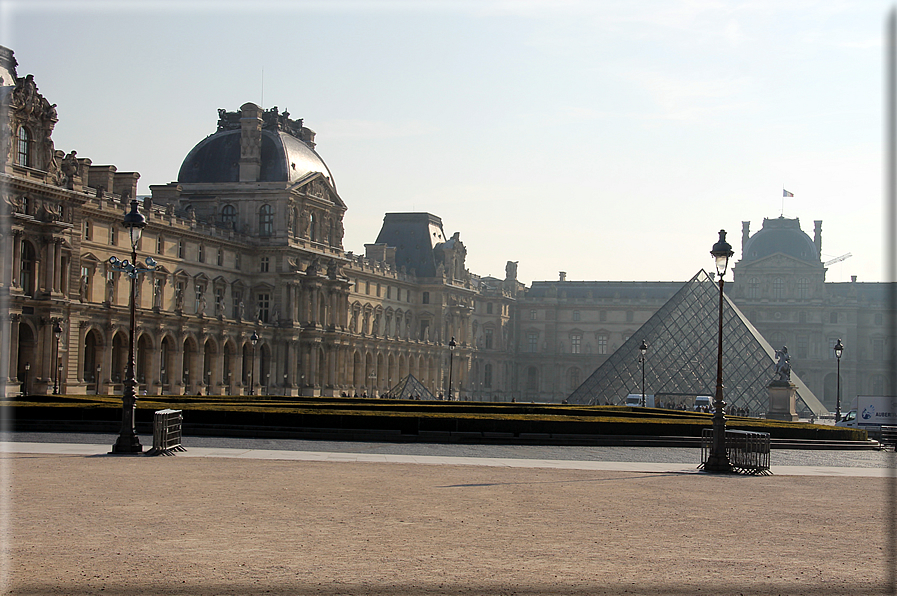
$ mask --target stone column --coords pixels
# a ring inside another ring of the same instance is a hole
[[[21,315],[17,314],[10,314],[8,327],[9,339],[7,343],[9,347],[9,369],[7,377],[7,387],[15,387],[19,382],[17,377],[18,373],[19,341],[19,330]],[[10,396],[8,391],[7,396]],[[28,382],[26,378],[25,383]]]
[[[149,371],[147,371],[147,393],[150,395],[162,395],[162,386],[161,371],[162,363],[161,334],[156,333],[159,339],[159,344],[157,349],[151,351],[149,366]]]
[[[184,362],[184,344],[181,337],[175,343],[172,366],[173,370],[168,371],[172,393],[176,395],[182,395],[185,387],[183,378]]]
[[[239,395],[246,395],[245,386],[242,375],[243,371],[243,346],[238,342],[232,362],[232,380],[234,387],[234,392]]]
[[[62,240],[57,237],[54,241],[54,265],[53,292],[61,292],[62,288],[62,280],[64,272],[62,266]]]
[[[56,248],[57,246],[55,240],[51,238],[46,242],[45,255],[44,261],[47,265],[44,269],[44,287],[47,294],[54,292],[55,269],[56,259]]]

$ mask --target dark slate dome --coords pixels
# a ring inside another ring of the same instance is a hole
[[[261,131],[261,160],[258,182],[295,182],[312,173],[322,173],[335,186],[332,176],[327,166],[314,150],[301,140],[284,131],[266,129]],[[203,140],[192,149],[183,162],[178,175],[178,183],[218,183],[239,182],[239,164],[241,153],[241,130],[220,130]]]
[[[803,261],[816,263],[820,261],[814,241],[800,229],[799,219],[787,219],[783,217],[773,219],[764,219],[762,229],[748,239],[743,248],[742,261],[747,262],[759,260],[776,253],[781,253]]]

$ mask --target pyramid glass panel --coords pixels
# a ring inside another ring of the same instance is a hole
[[[409,374],[389,391],[389,395],[395,399],[424,400],[436,400],[436,397],[418,380],[414,376]]]
[[[638,348],[644,338],[649,346],[645,363],[645,392],[665,402],[681,403],[688,398],[700,395],[714,396],[716,386],[719,321],[719,289],[717,284],[703,269],[689,281],[567,398],[569,403],[601,405],[623,404],[626,394],[641,394],[641,367]],[[754,416],[768,411],[769,399],[767,387],[774,375],[775,351],[727,296],[723,298],[723,369],[724,399],[730,408],[744,408]],[[790,380],[797,388],[797,397],[810,410],[820,416],[828,411],[793,372]]]

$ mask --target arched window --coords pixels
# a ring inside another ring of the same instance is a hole
[[[31,160],[32,138],[30,133],[26,127],[20,126],[18,131],[17,140],[17,156],[16,161],[20,166],[31,167],[32,165]]]
[[[810,284],[808,279],[804,278],[797,279],[797,291],[799,299],[806,299],[810,297]]]
[[[236,223],[237,211],[235,206],[229,204],[222,207],[221,212],[221,219],[222,223],[227,224],[233,225]]]
[[[270,205],[264,205],[260,208],[259,215],[259,232],[260,236],[273,236],[274,210]]]
[[[748,299],[755,299],[759,298],[760,284],[758,278],[750,278],[748,282]]]

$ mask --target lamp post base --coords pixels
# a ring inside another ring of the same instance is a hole
[[[117,441],[112,447],[110,454],[143,454],[143,448],[137,435],[132,435],[128,436],[124,435],[120,435]]]
[[[703,463],[702,469],[707,472],[720,473],[729,473],[733,472],[733,467],[726,454],[725,453],[721,455],[712,454],[708,457],[707,461]]]

